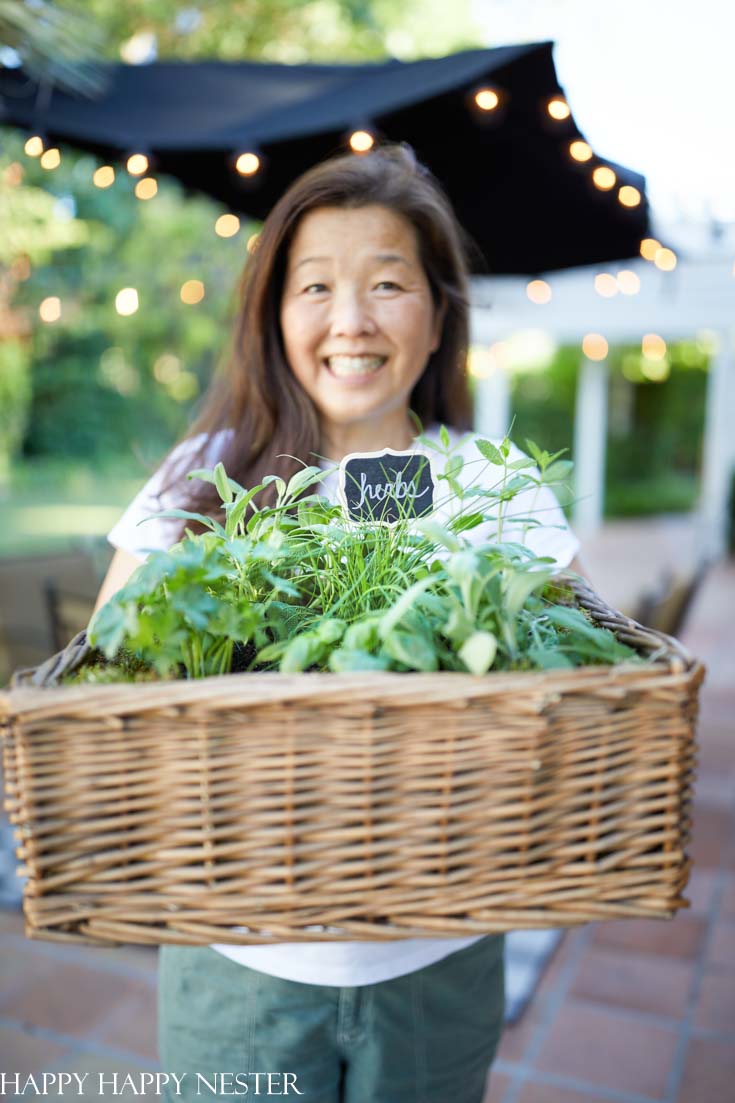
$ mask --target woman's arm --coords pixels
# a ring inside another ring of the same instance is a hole
[[[98,594],[94,608],[94,613],[115,593],[123,587],[133,573],[144,561],[126,550],[117,549],[113,557],[106,575]]]

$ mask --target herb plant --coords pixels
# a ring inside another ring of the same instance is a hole
[[[313,490],[331,472],[307,465],[287,482],[274,475],[248,490],[228,477],[222,464],[188,475],[213,482],[223,503],[225,522],[178,509],[155,515],[200,522],[207,531],[197,535],[187,528],[183,539],[166,552],[154,552],[93,619],[88,632],[90,642],[116,664],[124,653],[152,676],[194,678],[236,670],[323,671],[463,671],[481,675],[490,670],[545,669],[637,659],[636,654],[574,605],[572,591],[552,580],[554,560],[535,556],[524,543],[502,540],[509,503],[522,491],[566,485],[572,464],[528,441],[529,456],[510,462],[510,442],[475,441],[479,457],[498,474],[490,484],[465,486],[460,478],[465,464],[442,428],[439,445],[425,437],[419,440],[437,452],[438,480],[453,508],[449,522],[403,517],[393,527],[351,522],[339,506]],[[498,537],[492,542],[472,544],[465,533],[491,520]],[[272,481],[277,486],[274,506],[257,505],[258,494]],[[541,522],[530,509],[528,518],[512,518],[524,535]]]

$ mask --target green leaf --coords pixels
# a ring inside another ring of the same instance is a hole
[[[379,624],[379,637],[384,641],[394,628],[409,611],[423,592],[435,583],[435,577],[431,575],[411,585],[387,612],[381,618]]]
[[[485,674],[493,664],[497,651],[497,639],[492,633],[485,631],[476,631],[467,638],[458,653],[460,658],[465,664],[470,672],[477,675]]]
[[[542,466],[543,458],[549,454],[544,452],[531,440],[527,439],[525,443],[528,451],[535,461],[537,465]]]
[[[435,543],[446,548],[451,551],[460,551],[463,546],[450,529],[441,525],[440,523],[429,518],[417,520],[415,527],[417,531]]]
[[[334,672],[377,671],[382,671],[390,668],[390,662],[388,657],[384,655],[374,655],[367,651],[357,648],[349,648],[343,646],[331,652],[328,662],[329,669]]]
[[[249,505],[256,515],[258,511],[256,506],[252,503],[252,498],[263,488],[263,484],[258,484],[257,486],[248,491],[243,491],[241,495],[231,504],[225,506],[227,515],[225,528],[228,539],[232,538]]]
[[[477,439],[475,442],[476,447],[484,458],[490,461],[493,465],[500,466],[504,466],[504,458],[501,451],[493,444],[489,441],[484,439]]]
[[[427,672],[435,671],[438,667],[438,661],[436,652],[431,641],[418,633],[410,633],[394,629],[383,638],[383,649],[388,655],[412,669]]]
[[[234,493],[230,485],[223,463],[218,462],[214,469],[214,477],[215,485],[221,499],[225,503],[231,503],[234,497]]]
[[[445,449],[449,449],[450,445],[450,437],[448,431],[444,425],[442,424],[440,428],[439,436],[441,442]]]
[[[464,460],[462,456],[458,454],[449,457],[443,472],[443,477],[449,479],[456,479],[462,471],[464,466]]]
[[[169,509],[152,514],[138,522],[139,525],[153,519],[176,518],[197,521],[204,525],[219,536],[226,540],[226,532],[222,525],[214,519],[199,513],[178,509]]]
[[[187,473],[187,479],[197,478],[210,483],[216,486],[215,474],[213,470],[207,469],[197,469]],[[235,493],[244,492],[244,488],[237,482],[231,478],[227,477],[228,484]]]
[[[484,522],[485,518],[484,514],[479,512],[466,513],[453,518],[449,523],[449,528],[452,532],[457,533],[470,530],[475,528]]]

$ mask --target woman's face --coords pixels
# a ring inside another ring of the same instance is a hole
[[[386,435],[406,435],[408,400],[430,357],[440,344],[442,320],[434,308],[429,283],[419,257],[417,234],[410,221],[380,204],[353,209],[325,207],[312,210],[299,221],[288,255],[280,319],[286,356],[295,377],[315,404],[327,440],[368,442],[374,434],[377,447],[384,445]]]

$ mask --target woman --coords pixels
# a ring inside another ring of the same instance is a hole
[[[195,492],[183,477],[187,471],[222,460],[230,476],[251,487],[266,473],[290,474],[317,456],[330,465],[349,452],[430,447],[416,440],[417,420],[431,443],[441,423],[451,428],[452,441],[469,426],[471,408],[466,371],[468,336],[468,278],[464,237],[445,195],[405,146],[382,146],[365,155],[343,154],[310,170],[289,188],[267,219],[245,269],[229,367],[214,386],[199,419],[108,536],[117,549],[97,605],[119,589],[151,548],[167,547],[180,537],[181,524],[160,520],[135,528],[142,517],[170,505],[216,513],[219,501],[209,483]],[[250,1094],[265,1093],[265,1074],[280,1075],[279,1090],[324,1103],[402,1103],[451,1099],[480,1103],[503,1023],[503,936],[392,941],[161,948],[160,1021],[161,1066],[167,1072],[186,1073],[179,1098],[197,1094],[196,1074],[239,1073]],[[543,489],[533,503],[554,526],[523,533],[535,552],[554,556],[561,568],[572,562],[577,546],[550,491]],[[470,479],[482,478],[469,467],[479,457],[469,436],[460,446]],[[530,504],[519,500],[516,512],[526,514]],[[320,492],[335,493],[327,478]],[[474,539],[486,537],[481,527],[471,532]]]

